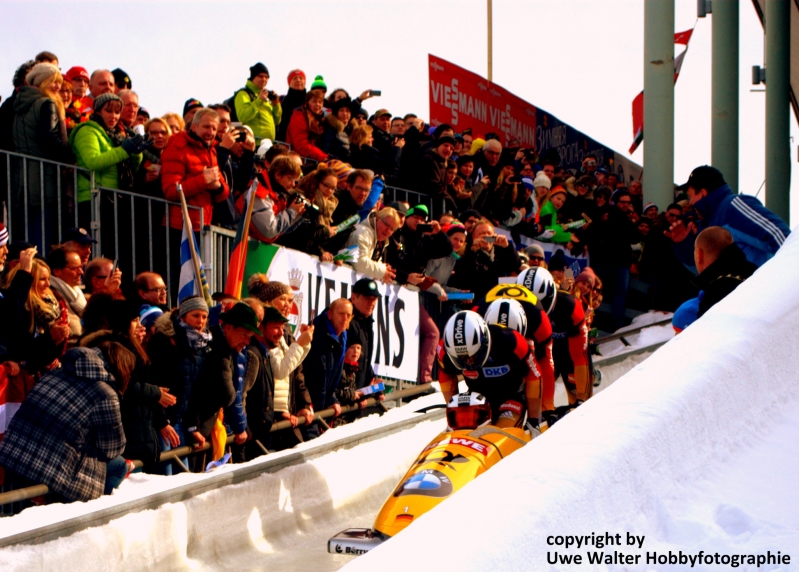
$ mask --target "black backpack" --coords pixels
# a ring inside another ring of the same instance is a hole
[[[230,108],[230,117],[232,122],[239,122],[235,106],[235,99],[238,94],[243,91],[252,94],[246,87],[236,90],[231,97],[222,102]]]

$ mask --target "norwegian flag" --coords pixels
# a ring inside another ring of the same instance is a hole
[[[634,99],[632,103],[633,130],[634,140],[629,150],[630,155],[634,152],[643,141],[644,92],[642,90]],[[674,64],[674,79],[675,85],[679,74],[683,61],[688,49],[688,45],[693,33],[694,29],[692,29],[674,34],[674,43],[677,45],[683,45],[687,48],[675,57]]]

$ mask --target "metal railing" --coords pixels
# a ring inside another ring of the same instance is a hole
[[[176,280],[180,272],[180,231],[169,226],[169,208],[181,208],[179,203],[130,191],[99,187],[92,190],[91,231],[97,243],[94,248],[94,254],[117,260],[124,277],[131,279],[141,271],[154,271],[162,276],[168,288],[168,305],[172,305],[172,296],[177,290]],[[203,207],[188,205],[188,211],[198,213],[201,230],[204,222]],[[198,238],[199,253],[205,265],[211,262],[204,257],[206,253],[201,235],[195,233]]]
[[[203,261],[206,268],[206,276],[208,280],[210,290],[214,292],[223,290],[227,279],[230,258],[237,232],[217,226],[211,226],[203,228],[203,237],[204,241],[203,252],[206,256]]]
[[[41,484],[0,493],[0,508],[48,494],[50,491],[48,487]],[[203,453],[211,448],[210,440],[200,447],[182,446],[160,453],[159,460],[153,464],[158,465],[167,462],[175,462],[182,471],[190,472],[180,458]],[[402,390],[386,394],[385,401],[400,401],[406,398],[413,397],[432,392],[433,388],[431,383],[426,383]],[[331,428],[325,420],[334,416],[335,412],[332,407],[315,413],[311,423],[317,423],[326,429]],[[271,428],[270,432],[292,429],[291,421],[285,420],[274,423]],[[380,407],[384,413],[386,409],[382,402],[374,398],[366,398],[367,407]],[[341,407],[341,414],[360,411],[358,403],[353,405]],[[139,460],[132,460],[135,470],[148,466]],[[302,426],[306,424],[305,417],[298,417],[297,426]],[[267,448],[255,439],[256,444],[266,454],[268,454]],[[228,435],[228,443],[232,442],[232,435]]]
[[[79,176],[84,177],[94,186],[94,172],[74,165],[8,151],[0,151],[0,180],[6,189],[0,196],[8,211],[7,227],[12,240],[29,242],[36,245],[40,252],[46,252],[50,246],[59,242],[65,229],[79,226],[78,189]]]

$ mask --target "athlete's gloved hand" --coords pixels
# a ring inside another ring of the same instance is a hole
[[[553,410],[542,410],[542,416],[543,420],[547,422],[547,427],[551,429],[554,424],[558,421],[559,417],[557,413]]]
[[[537,437],[541,435],[541,429],[540,431],[539,423],[537,419],[528,419],[525,424],[525,430],[529,432],[531,436],[531,439],[535,439]]]

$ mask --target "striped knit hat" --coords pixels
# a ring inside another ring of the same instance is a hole
[[[146,328],[153,326],[158,318],[163,315],[163,311],[158,306],[142,305],[140,309],[139,316],[141,324]]]
[[[7,245],[9,237],[9,235],[8,231],[5,226],[1,223],[0,224],[0,247]]]

